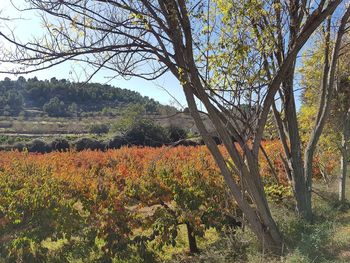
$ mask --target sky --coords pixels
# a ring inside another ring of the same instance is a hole
[[[160,78],[154,81],[149,81],[134,77],[130,79],[125,79],[121,76],[117,76],[115,72],[108,70],[100,70],[89,82],[107,83],[113,86],[133,90],[139,92],[141,95],[150,97],[163,104],[171,105],[180,108],[186,106],[185,98],[181,87],[177,79],[171,73],[167,73]],[[19,12],[13,7],[10,0],[0,0],[0,8],[1,12],[0,17],[5,18],[17,18],[11,21],[0,20],[0,30],[5,32],[13,28],[15,33],[21,40],[29,39],[33,36],[40,36],[43,31],[40,22],[40,18],[31,11]],[[60,79],[64,78],[73,81],[79,80],[83,83],[86,79],[86,75],[84,69],[84,65],[80,65],[75,62],[66,62],[52,68],[22,76],[26,78],[31,78],[35,76],[41,80],[50,79],[53,77]],[[11,79],[17,79],[19,75],[0,74],[0,79],[7,77]],[[25,1],[22,0],[12,0],[12,2],[19,6]],[[0,67],[8,67],[5,65],[0,65]]]

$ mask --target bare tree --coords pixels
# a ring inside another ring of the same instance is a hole
[[[297,55],[312,34],[328,16],[334,12],[342,0],[320,1],[280,1],[276,0],[247,2],[235,1],[156,0],[152,1],[140,0],[128,1],[113,0],[28,0],[28,9],[41,11],[47,32],[42,38],[22,43],[15,34],[9,35],[0,32],[1,39],[13,44],[13,50],[6,52],[1,61],[15,63],[20,66],[11,71],[15,73],[27,73],[46,69],[68,60],[84,62],[95,67],[95,72],[102,68],[106,68],[124,76],[135,76],[150,80],[155,79],[169,70],[180,82],[184,91],[190,112],[204,141],[214,158],[232,194],[245,216],[251,229],[258,237],[264,248],[277,251],[281,250],[283,238],[271,214],[264,190],[258,163],[258,155],[265,125],[270,108],[281,85],[286,82],[285,75],[292,75]],[[225,148],[229,155],[229,161],[224,157],[205,126],[196,102],[202,103]],[[287,48],[281,44],[286,42],[290,43]]]

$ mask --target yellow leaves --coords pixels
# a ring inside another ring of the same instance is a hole
[[[144,16],[142,14],[138,13],[139,14],[134,13],[130,13],[132,14],[129,14],[129,18],[131,19],[143,21],[144,20]]]
[[[132,13],[130,14],[129,15],[129,19],[131,19],[131,23],[136,26],[141,26],[145,28],[146,30],[150,31],[152,29],[150,24],[146,16],[143,15],[139,13]]]
[[[180,83],[182,86],[187,84],[187,80],[186,73],[185,69],[184,69],[180,67],[179,66],[178,71]]]
[[[222,13],[223,17],[222,19],[224,23],[228,23],[231,17],[231,11],[233,7],[233,1],[217,0],[216,3],[218,10]]]
[[[219,9],[223,12],[228,12],[233,6],[233,1],[221,0],[217,0],[216,3],[217,1],[217,5]]]
[[[279,2],[275,2],[272,4],[273,8],[277,11],[280,11],[282,8],[282,4]]]

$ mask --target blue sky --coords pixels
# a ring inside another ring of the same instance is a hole
[[[167,73],[160,78],[154,81],[147,81],[136,77],[126,80],[119,76],[116,76],[116,73],[108,70],[102,70],[94,76],[91,82],[107,83],[111,85],[136,91],[142,94],[142,95],[150,97],[164,104],[171,104],[175,103],[174,97],[182,106],[186,106],[185,97],[178,81],[171,73]],[[40,36],[43,32],[40,23],[40,18],[32,12],[18,12],[12,5],[10,0],[1,0],[0,3],[1,17],[10,18],[22,18],[20,19],[16,19],[10,22],[2,20],[0,20],[0,30],[7,32],[8,28],[15,29],[15,34],[23,40],[28,39],[32,36]],[[46,70],[24,75],[25,78],[30,78],[35,76],[39,79],[48,79],[55,77],[58,79],[64,78],[73,81],[77,80],[82,81],[86,81],[86,75],[83,69],[84,65],[80,65],[75,62],[66,62],[62,64]],[[13,79],[17,79],[18,76],[2,74],[0,74],[0,79],[7,77]],[[16,0],[13,2],[20,6],[25,1],[21,0]],[[180,107],[177,103],[172,106]],[[6,65],[0,65],[0,67],[6,67]]]

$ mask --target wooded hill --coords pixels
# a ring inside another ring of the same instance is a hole
[[[131,104],[139,104],[145,107],[148,114],[159,114],[172,112],[176,112],[175,108],[163,105],[150,98],[142,96],[137,92],[125,89],[114,87],[110,85],[95,83],[74,83],[64,79],[59,80],[55,78],[48,80],[39,80],[35,77],[27,80],[23,77],[19,77],[17,80],[13,81],[7,78],[0,82],[0,116],[38,116],[47,115],[51,117],[85,116],[83,114],[94,112],[99,112],[103,115],[113,115],[117,113],[118,108]]]

